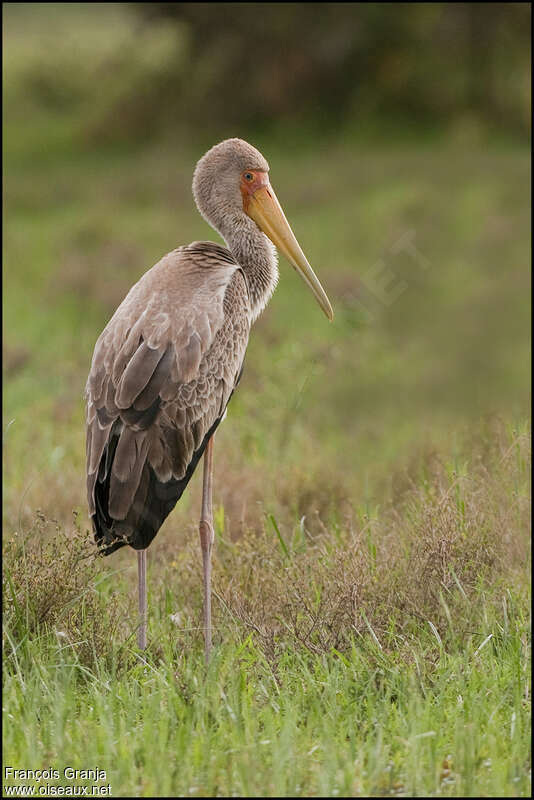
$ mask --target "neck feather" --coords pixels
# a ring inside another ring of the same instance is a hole
[[[247,281],[251,302],[251,321],[254,322],[261,313],[270,299],[276,287],[279,275],[278,270],[276,249],[269,239],[263,234],[252,220],[244,215],[242,218],[235,219],[226,231],[220,231],[230,251],[242,269]]]

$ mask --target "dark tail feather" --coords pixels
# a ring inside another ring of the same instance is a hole
[[[142,477],[133,503],[124,520],[115,520],[109,516],[109,494],[111,470],[120,433],[112,433],[103,454],[95,487],[95,513],[92,518],[95,534],[95,539],[102,555],[109,555],[126,544],[137,550],[146,549],[156,535],[164,521],[181,497],[193,474],[209,440],[222,420],[222,413],[205,436],[200,446],[194,453],[184,477],[179,480],[172,479],[165,483],[158,480],[149,463],[145,464]]]

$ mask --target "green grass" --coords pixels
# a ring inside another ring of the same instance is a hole
[[[270,161],[272,181],[298,239],[331,298],[336,320],[329,326],[303,284],[284,262],[276,295],[252,332],[244,374],[215,444],[215,655],[207,673],[202,660],[198,477],[159,533],[149,555],[150,645],[144,662],[135,650],[135,558],[123,550],[105,561],[93,559],[86,515],[83,388],[97,336],[132,283],[165,253],[182,243],[216,236],[194,210],[190,187],[194,162],[213,143],[207,130],[194,143],[185,136],[157,137],[147,144],[102,136],[102,120],[109,120],[132,75],[149,74],[168,45],[164,30],[145,32],[147,61],[136,61],[135,31],[119,5],[98,12],[76,4],[5,13],[4,70],[4,765],[19,769],[103,768],[114,795],[374,795],[527,796],[530,791],[529,443],[530,197],[528,150],[510,142],[397,139],[394,131],[373,144],[352,127],[325,141],[305,131],[233,132],[257,143]],[[399,245],[413,231],[417,257]],[[385,303],[376,282],[385,281]]]
[[[261,535],[248,531],[234,542],[225,535],[222,508],[216,513],[215,604],[215,650],[208,669],[204,663],[200,622],[201,597],[198,547],[192,536],[177,553],[174,545],[151,549],[149,560],[149,648],[142,656],[135,649],[134,559],[111,563],[92,558],[89,538],[78,521],[65,532],[40,513],[33,529],[6,542],[4,573],[4,765],[15,769],[102,768],[115,796],[308,796],[312,795],[529,796],[530,786],[530,620],[528,583],[529,431],[512,434],[494,430],[482,449],[473,443],[469,460],[427,463],[417,483],[403,487],[392,507],[370,517],[363,509],[349,527],[332,524],[313,534],[306,525],[282,530],[272,515]],[[8,780],[5,785],[33,786],[36,781]],[[60,777],[53,784],[73,785]]]
[[[174,660],[170,650],[162,664],[138,665],[121,681],[111,670],[88,675],[78,664],[72,650],[59,642],[42,661],[37,652],[33,670],[25,680],[11,680],[3,698],[18,725],[6,721],[4,765],[48,766],[62,760],[78,769],[99,766],[114,792],[146,796],[347,796],[362,795],[529,796],[526,754],[531,736],[525,714],[525,628],[518,620],[505,636],[491,639],[479,650],[470,644],[463,653],[439,655],[430,673],[402,663],[394,656],[356,645],[346,654],[310,658],[290,650],[283,655],[275,675],[249,637],[240,646],[226,645],[216,652],[207,675],[199,652]],[[421,634],[418,647],[429,650],[436,648],[431,632]]]

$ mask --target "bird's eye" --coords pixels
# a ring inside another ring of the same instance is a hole
[[[247,172],[243,174],[246,181],[250,182],[252,181],[254,177],[252,173],[251,172]]]

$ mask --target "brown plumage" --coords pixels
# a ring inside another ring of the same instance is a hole
[[[269,165],[258,150],[240,139],[229,139],[215,146],[198,162],[193,179],[193,193],[200,213],[223,237],[228,247],[208,242],[196,242],[167,254],[134,285],[97,340],[86,388],[87,410],[87,494],[96,541],[106,555],[127,544],[139,551],[139,577],[142,630],[138,639],[142,648],[146,643],[146,565],[144,552],[185,489],[204,451],[206,455],[200,535],[204,562],[206,655],[211,644],[209,594],[210,557],[213,534],[211,503],[212,438],[241,375],[251,325],[264,308],[277,284],[278,272],[274,242],[306,280],[329,319],[333,315],[328,299],[299,247],[268,180]]]
[[[146,548],[183,492],[205,448],[207,437],[218,425],[240,376],[249,333],[249,300],[245,276],[227,249],[208,242],[198,242],[171,252],[143,276],[123,301],[97,341],[87,387],[87,483],[89,507],[98,542],[107,554],[128,543],[135,549]]]

